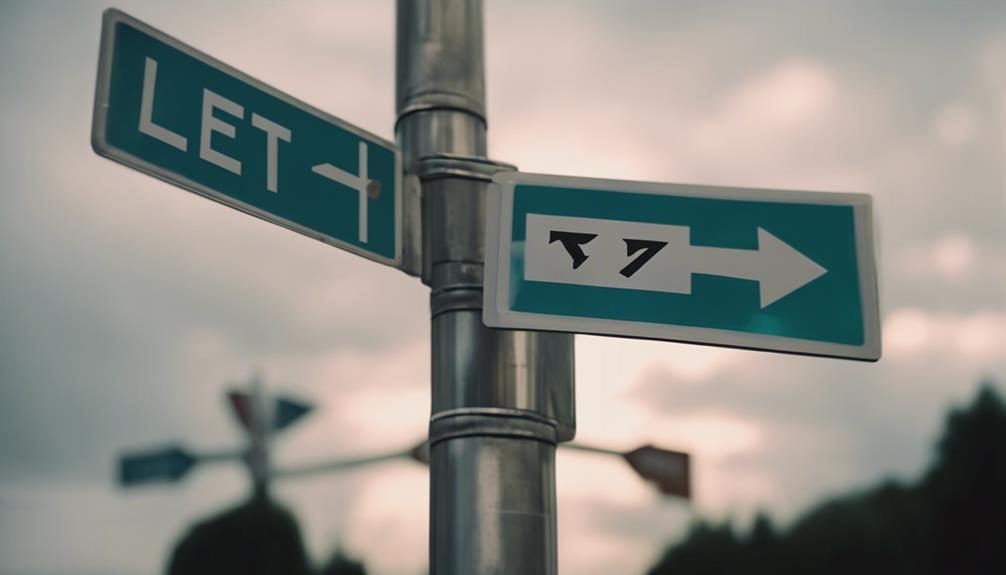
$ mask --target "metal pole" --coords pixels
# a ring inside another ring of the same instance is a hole
[[[399,0],[397,8],[397,135],[407,176],[405,189],[406,251],[404,268],[431,286],[432,406],[430,429],[430,569],[431,575],[556,574],[555,445],[572,438],[575,428],[573,404],[573,348],[571,335],[487,329],[481,322],[485,199],[493,172],[515,168],[486,160],[482,1],[478,0]]]
[[[257,373],[252,377],[250,399],[250,437],[249,448],[247,457],[253,484],[253,497],[257,499],[264,499],[268,497],[268,490],[270,465],[269,448],[269,437],[271,430],[272,415],[265,392],[261,375]]]
[[[349,470],[368,465],[390,461],[410,456],[411,449],[382,454],[345,459],[293,468],[272,470],[270,476],[274,478],[282,478],[297,477]]]
[[[569,449],[602,454],[623,457],[625,452],[604,448],[578,443],[568,443],[565,447]]]

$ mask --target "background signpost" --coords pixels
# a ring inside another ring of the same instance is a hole
[[[396,146],[276,90],[119,11],[110,8],[104,17],[91,145],[100,154],[224,204],[308,236],[389,265],[398,266],[401,259],[401,194],[400,157]]]
[[[267,491],[266,483],[273,479],[299,477],[346,471],[399,459],[408,459],[426,466],[430,465],[430,445],[425,439],[404,449],[325,461],[277,469],[272,466],[268,454],[264,459],[268,466],[260,471],[254,467],[251,457],[256,451],[269,451],[268,443],[257,445],[258,438],[253,431],[271,423],[272,431],[280,431],[313,410],[311,405],[280,397],[273,401],[274,408],[271,416],[260,409],[255,409],[256,402],[270,403],[257,377],[248,391],[231,390],[226,396],[240,426],[249,436],[250,444],[244,452],[237,451],[195,454],[185,447],[178,445],[123,454],[118,460],[118,481],[124,488],[155,483],[172,483],[180,481],[200,463],[243,459],[251,474],[253,484],[263,492]],[[688,453],[646,445],[625,452],[579,443],[566,442],[562,445],[570,450],[616,456],[624,460],[641,478],[651,483],[664,495],[690,499],[692,491],[690,457]],[[267,421],[260,422],[255,419],[264,415]],[[297,417],[283,416],[284,411]]]
[[[488,203],[484,320],[490,326],[617,335],[870,360],[880,358],[879,320],[870,199],[868,195],[729,188],[604,180],[507,172],[494,176],[494,191]]]
[[[390,452],[338,459],[287,468],[276,468],[271,461],[271,441],[275,434],[288,428],[315,409],[311,404],[285,397],[268,394],[260,377],[255,375],[247,389],[232,389],[225,396],[237,423],[245,433],[248,441],[245,448],[219,452],[195,452],[179,445],[170,445],[163,448],[128,452],[119,457],[117,471],[119,484],[126,488],[161,482],[173,483],[181,480],[199,464],[212,462],[243,461],[249,472],[254,493],[266,496],[272,479],[304,476],[352,469],[367,465],[406,458],[428,465],[428,448],[426,442]]]

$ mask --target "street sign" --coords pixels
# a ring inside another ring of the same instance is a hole
[[[656,484],[657,488],[664,494],[682,497],[687,499],[691,497],[690,466],[690,458],[688,453],[667,450],[648,445],[636,449],[623,455],[625,459],[634,470],[643,478]]]
[[[124,486],[155,482],[172,482],[177,481],[187,474],[197,462],[198,459],[179,446],[172,446],[160,450],[141,453],[124,455],[120,458],[119,473],[119,482]]]
[[[428,466],[430,461],[430,447],[428,441],[422,441],[408,451],[408,456],[413,460],[417,462]]]
[[[401,257],[401,194],[400,155],[396,146],[274,89],[117,10],[109,9],[104,14],[91,144],[99,154],[239,210],[373,260],[398,267]]]
[[[313,408],[311,405],[287,398],[280,397],[276,399],[273,417],[273,430],[278,431],[284,429],[310,412]]]
[[[242,391],[236,391],[232,390],[227,393],[227,397],[233,413],[244,430],[250,432],[253,427],[253,412],[252,399],[250,394]]]
[[[273,401],[272,422],[271,430],[276,431],[283,430],[309,413],[313,409],[312,405],[288,398],[278,397]],[[251,394],[243,391],[232,390],[227,393],[227,397],[232,410],[242,427],[247,431],[252,431],[253,425],[253,398]]]
[[[484,323],[493,327],[615,335],[868,360],[880,358],[880,335],[870,196],[862,195],[661,184],[502,172],[496,175],[487,207]]]

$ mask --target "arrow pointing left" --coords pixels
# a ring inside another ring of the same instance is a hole
[[[196,457],[180,446],[172,446],[162,449],[140,453],[127,454],[122,456],[119,461],[119,481],[123,486],[127,486],[145,483],[178,481],[190,471],[198,461]]]

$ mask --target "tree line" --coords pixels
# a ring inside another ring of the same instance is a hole
[[[930,574],[980,574],[1006,572],[1006,407],[991,383],[983,385],[970,405],[950,412],[929,469],[917,480],[907,484],[889,480],[872,488],[826,501],[812,508],[785,530],[776,529],[765,515],[758,515],[748,533],[738,533],[730,524],[694,523],[685,540],[669,548],[657,564],[648,571],[649,575],[699,575],[727,573],[763,574],[810,573],[817,575],[847,575],[851,573]]]

